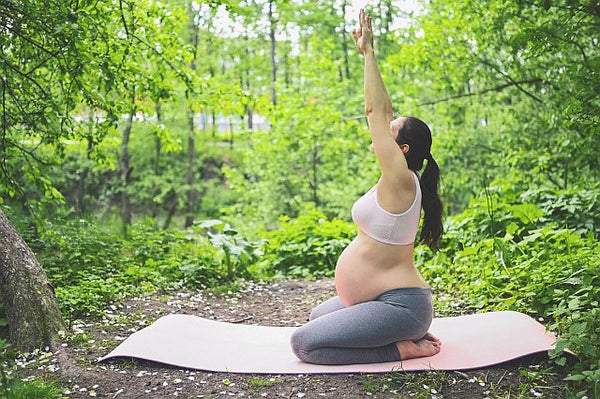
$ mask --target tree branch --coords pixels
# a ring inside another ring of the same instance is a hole
[[[0,147],[3,153],[4,150],[7,130],[7,125],[6,102],[6,87],[7,83],[3,77],[0,77],[0,79],[2,82],[2,134],[1,147]],[[4,157],[1,158],[4,159]]]
[[[35,153],[35,149],[33,150],[26,149],[26,148],[12,141],[9,144],[30,157],[38,163],[42,165],[47,166],[52,165],[52,163],[45,161],[37,156]],[[42,144],[40,140],[40,143],[35,148],[40,147],[38,146]],[[28,163],[31,167],[31,164],[28,160]],[[24,158],[27,159],[27,157]]]
[[[31,82],[40,89],[43,94],[45,97],[49,97],[47,92],[46,92],[45,88],[42,87],[41,84],[27,74],[21,71],[20,69],[13,65],[7,60],[2,57],[0,57],[0,61],[1,61],[7,66],[14,71],[19,75],[25,78]]]
[[[192,83],[188,76],[186,75],[173,65],[171,61],[165,58],[163,54],[133,33],[131,36],[146,47],[159,56],[160,60],[164,62],[183,80],[187,87],[191,92],[191,93],[195,93]]]
[[[583,46],[577,41],[568,39],[564,37],[561,37],[554,32],[550,29],[545,29],[544,33],[551,37],[555,39],[574,46],[579,50],[583,59],[585,67],[591,72],[593,73],[595,72],[589,63],[589,59],[587,55]],[[531,18],[523,17],[524,20],[534,25],[536,21],[533,21]],[[586,17],[582,17],[579,21],[581,21]],[[563,27],[567,26],[566,24],[562,24]],[[572,25],[568,25],[570,27],[575,24],[570,24]],[[560,30],[564,32],[564,29]]]
[[[121,18],[127,37],[129,37],[129,31],[127,27],[127,24],[124,13],[123,8],[122,0],[119,0],[119,6]]]
[[[0,24],[0,26],[1,26],[14,34],[18,37],[22,39],[30,44],[35,47],[53,56],[58,56],[56,55],[60,53],[59,51],[54,52],[46,48],[41,44],[22,33],[21,31],[5,24]]]
[[[519,82],[517,82],[508,75],[500,70],[500,68],[488,61],[480,58],[480,61],[485,65],[487,65],[503,76],[516,87],[525,94],[534,100],[538,102],[543,103],[543,101],[531,93],[530,93],[520,86]]]
[[[474,92],[461,93],[440,99],[421,103],[416,106],[423,106],[432,105],[457,99],[467,97],[479,95],[494,91],[500,91],[508,87],[515,86],[522,84],[532,84],[544,82],[539,78],[533,78],[516,82],[514,81],[483,90]]]

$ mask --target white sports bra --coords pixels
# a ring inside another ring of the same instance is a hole
[[[414,178],[416,186],[416,192],[414,200],[410,207],[404,212],[397,214],[388,212],[381,207],[377,199],[377,185],[374,186],[366,193],[355,202],[352,208],[352,219],[359,229],[370,237],[381,242],[392,245],[407,245],[414,242],[418,228],[420,219],[422,194],[420,188],[418,177],[414,173]]]

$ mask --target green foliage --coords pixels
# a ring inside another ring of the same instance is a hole
[[[585,235],[592,234],[596,239],[600,238],[600,185],[596,184],[585,188],[580,187],[576,187],[568,189],[547,189],[541,188],[528,190],[520,195],[521,199],[526,202],[531,202],[537,204],[543,212],[542,222],[552,221],[558,224],[575,230],[578,234]]]
[[[261,254],[260,249],[262,242],[252,243],[239,236],[239,233],[228,224],[218,220],[207,220],[196,224],[201,230],[208,229],[215,232],[208,231],[207,233],[210,239],[210,243],[216,248],[222,249],[224,256],[227,273],[227,280],[232,281],[237,277],[250,277],[247,267],[256,261],[257,257]]]
[[[120,257],[124,244],[123,240],[108,229],[101,227],[90,221],[83,219],[47,221],[39,238],[35,237],[24,237],[37,255],[38,259],[56,286],[66,286],[76,284],[89,275],[107,277],[115,273],[119,270],[122,261]]]
[[[61,306],[70,321],[78,317],[101,315],[108,306],[126,295],[133,295],[158,289],[165,289],[183,286],[194,288],[204,288],[213,287],[238,277],[250,277],[247,267],[255,260],[255,251],[260,247],[260,243],[251,243],[240,237],[229,226],[221,235],[206,236],[202,228],[178,229],[159,229],[151,222],[134,225],[127,241],[110,229],[83,219],[58,223],[46,223],[39,238],[29,237],[28,240],[54,287]]]
[[[0,338],[0,397],[7,399],[55,399],[61,397],[62,390],[54,383],[40,380],[28,381],[24,381],[10,377],[9,371],[13,368],[16,354],[4,340]]]
[[[328,220],[322,212],[310,209],[301,214],[298,218],[292,219],[285,217],[280,218],[281,228],[265,233],[268,242],[265,251],[265,260],[270,270],[284,275],[296,277],[323,276],[333,276],[337,259],[342,251],[356,234],[356,229],[354,225],[337,219]]]
[[[361,61],[349,40],[343,7],[334,0],[315,2],[273,2],[276,18],[269,20],[261,2],[162,3],[148,0],[93,3],[30,0],[0,3],[1,91],[3,95],[0,125],[0,204],[10,206],[18,227],[38,255],[69,318],[100,314],[110,303],[142,291],[179,287],[231,287],[236,277],[284,275],[297,277],[332,275],[337,257],[354,235],[355,227],[332,217],[347,219],[351,203],[379,177],[363,118]],[[598,239],[600,231],[599,181],[599,83],[598,10],[595,1],[458,0],[450,2],[429,2],[395,30],[396,9],[386,0],[374,8],[377,53],[388,90],[400,115],[414,114],[430,124],[434,137],[433,153],[442,169],[441,189],[449,215],[443,250],[435,254],[420,246],[416,251],[425,275],[447,297],[437,305],[450,311],[514,309],[544,318],[560,336],[559,344],[580,353],[580,360],[569,379],[598,395]],[[125,240],[110,225],[123,193],[128,195],[138,222]],[[235,230],[224,222],[199,223],[187,230],[161,229],[192,215],[197,218],[235,220]],[[119,170],[123,145],[129,145],[131,174],[126,185]],[[123,114],[136,113],[130,143],[122,142]],[[241,123],[225,134],[209,123],[226,116]],[[235,22],[235,31],[214,24],[216,14],[227,11]],[[202,122],[195,135],[189,135],[189,116]],[[251,115],[266,117],[266,125],[250,128]],[[200,198],[188,208],[186,198],[193,189]],[[261,230],[267,244],[246,239]],[[270,65],[270,51],[275,50],[276,65]],[[110,222],[92,222],[97,215]],[[272,27],[277,40],[269,41]]]
[[[421,271],[439,293],[454,293],[449,297],[442,297],[438,309],[449,308],[453,311],[515,310],[541,317],[560,337],[555,357],[560,356],[563,348],[568,347],[578,354],[580,360],[569,378],[572,381],[593,386],[599,374],[600,346],[598,336],[598,311],[600,292],[600,245],[589,228],[589,221],[598,217],[590,205],[598,197],[592,193],[555,192],[530,190],[517,196],[507,185],[499,185],[486,190],[482,196],[473,200],[465,212],[447,219],[443,249],[435,255],[421,247],[417,249],[417,255],[424,264]],[[567,198],[579,198],[574,209],[566,209]],[[522,202],[526,199],[541,199],[540,204]]]
[[[592,2],[544,1],[491,0],[487,1],[460,0],[451,2],[430,2],[420,16],[414,18],[395,32],[397,40],[403,44],[388,59],[394,83],[402,91],[395,97],[407,103],[410,111],[423,113],[423,119],[432,124],[435,144],[434,155],[439,155],[444,178],[443,189],[453,212],[460,210],[466,205],[471,194],[488,185],[494,178],[518,173],[530,184],[545,186],[549,184],[559,188],[580,187],[598,182],[599,120],[598,75],[592,72],[600,60],[597,33],[598,14]]]
[[[238,167],[226,167],[224,171],[229,185],[239,200],[228,209],[228,214],[235,216],[241,215],[269,228],[275,228],[277,215],[298,216],[306,204],[311,204],[331,216],[342,217],[347,215],[351,202],[359,193],[367,190],[369,182],[377,178],[376,163],[373,154],[369,152],[369,138],[361,119],[363,108],[361,98],[352,95],[356,90],[355,84],[338,79],[339,67],[331,57],[336,45],[331,38],[306,38],[307,53],[298,56],[297,89],[283,88],[278,92],[277,107],[262,106],[259,111],[267,116],[272,126],[269,130],[253,132],[249,136],[249,145],[242,152]]]
[[[260,388],[271,387],[280,383],[281,383],[281,379],[278,377],[269,377],[253,376],[248,381],[249,385],[253,388]]]
[[[59,386],[52,382],[40,381],[35,380],[26,382],[20,381],[11,387],[6,399],[59,399],[63,397],[62,390]]]
[[[41,172],[40,165],[60,163],[68,140],[88,140],[91,153],[119,121],[119,116],[130,107],[131,94],[134,89],[140,99],[152,97],[156,100],[167,98],[175,81],[182,81],[190,86],[191,78],[180,70],[190,56],[177,35],[180,30],[180,10],[176,7],[143,0],[136,0],[125,7],[120,3],[85,3],[67,4],[57,0],[45,1],[30,0],[16,3],[2,2],[0,6],[1,24],[4,28],[0,34],[4,55],[0,61],[0,65],[3,72],[0,84],[3,95],[0,190],[4,196],[28,201],[29,205],[61,199],[61,195],[53,189],[52,182]],[[87,116],[88,122],[79,123],[76,117]]]

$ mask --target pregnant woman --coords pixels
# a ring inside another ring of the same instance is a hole
[[[372,19],[361,10],[359,16],[360,26],[353,33],[357,48],[364,59],[364,102],[374,152],[381,170],[381,178],[369,191],[356,201],[352,209],[352,217],[359,229],[358,235],[341,254],[337,263],[335,277],[337,296],[317,306],[310,315],[310,321],[295,332],[291,339],[292,350],[304,362],[320,364],[343,364],[387,362],[434,355],[440,351],[441,342],[428,332],[433,316],[431,290],[413,263],[414,244],[423,208],[424,218],[419,239],[435,250],[442,233],[441,211],[442,207],[437,191],[439,169],[430,152],[432,140],[428,125],[415,117],[405,117],[392,120],[392,106],[378,67],[373,48]],[[417,174],[425,162],[426,166],[420,179]]]

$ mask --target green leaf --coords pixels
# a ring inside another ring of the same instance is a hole
[[[215,220],[210,220],[198,221],[194,222],[194,224],[204,229],[212,228],[215,227],[220,226],[224,226],[225,224],[226,223],[220,220],[214,219]]]
[[[519,229],[519,225],[518,225],[515,223],[510,223],[506,228],[506,232],[512,236],[516,235],[515,234]]]
[[[524,223],[533,223],[537,221],[544,213],[540,208],[533,204],[520,204],[516,205],[511,205],[510,208],[515,217],[519,218],[520,221]]]

